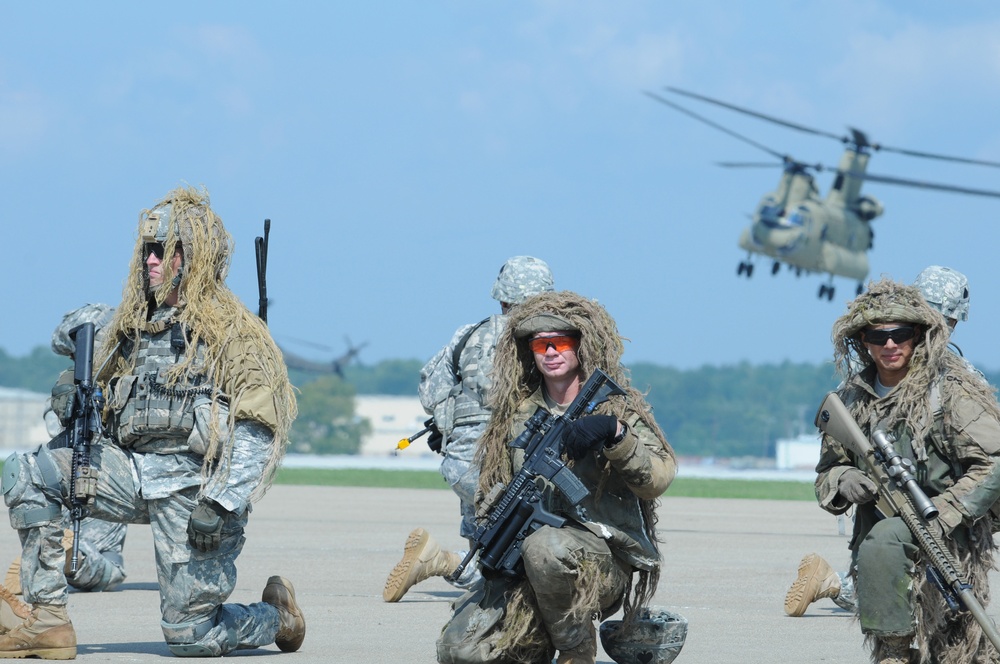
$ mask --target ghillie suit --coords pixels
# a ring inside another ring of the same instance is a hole
[[[204,455],[203,479],[230,464],[218,462],[231,454],[231,441],[228,436],[237,420],[255,420],[272,430],[274,441],[261,483],[252,496],[259,499],[270,486],[288,444],[288,434],[296,413],[296,402],[282,356],[263,322],[251,313],[225,283],[233,250],[233,240],[212,208],[207,191],[184,187],[173,190],[150,209],[140,212],[140,226],[122,299],[107,330],[107,335],[94,366],[105,366],[97,379],[103,383],[136,370],[134,348],[138,345],[141,331],[149,329],[153,311],[164,304],[173,289],[178,287],[178,303],[169,324],[180,327],[184,357],[165,374],[167,390],[181,384],[197,364],[205,374],[205,383],[214,386],[210,396],[212,418]],[[163,243],[162,283],[156,288],[150,288],[147,262],[150,241]],[[169,259],[179,249],[182,253],[182,264],[175,274]],[[220,423],[220,402],[228,404],[228,422]]]
[[[832,334],[837,365],[845,380],[839,395],[868,436],[877,427],[895,435],[897,451],[914,462],[921,485],[940,510],[939,523],[949,534],[943,539],[981,604],[989,604],[988,571],[993,568],[992,510],[997,502],[1000,472],[1000,412],[993,389],[969,368],[963,359],[948,350],[950,330],[941,314],[930,307],[918,289],[883,278],[851,303],[846,314],[835,322]],[[878,562],[878,551],[888,560],[887,548],[874,549],[871,533],[895,528],[904,540],[909,535],[896,525],[878,519],[873,503],[859,504],[852,543],[856,564],[860,621],[876,663],[887,654],[887,641],[898,643],[911,637],[919,664],[985,663],[999,660],[972,614],[950,613],[940,591],[926,578],[924,557],[915,549],[895,563]],[[878,370],[863,341],[863,330],[868,326],[889,323],[912,324],[918,329],[905,377],[881,399],[874,391]],[[849,505],[836,505],[836,489],[840,477],[855,463],[839,444],[826,438],[818,467],[817,496],[825,510],[841,514]],[[896,599],[881,599],[866,581],[866,571],[872,577],[895,574],[906,589]]]
[[[494,485],[510,483],[514,470],[508,444],[521,405],[543,385],[542,376],[535,365],[534,354],[516,334],[524,321],[550,313],[571,323],[580,333],[580,344],[576,352],[580,364],[579,373],[584,379],[599,367],[628,392],[625,399],[615,397],[600,406],[597,413],[615,416],[622,421],[638,419],[661,446],[660,455],[668,460],[672,472],[676,466],[673,452],[655,421],[650,408],[639,391],[630,387],[627,372],[621,364],[624,347],[615,322],[600,304],[571,292],[542,293],[520,304],[510,315],[507,327],[497,344],[490,401],[493,414],[481,439],[477,458],[482,465],[478,495],[485,495]],[[529,662],[542,660],[551,647],[530,585],[524,579],[508,592],[502,637],[495,646],[513,660]],[[656,589],[659,577],[659,553],[655,529],[657,518],[655,509],[659,501],[655,499],[637,499],[644,535],[655,555],[642,568],[632,567],[638,578],[628,582],[621,595],[626,621],[631,620],[639,609],[649,601]],[[588,575],[585,565],[580,571],[575,608],[579,618],[587,620],[596,612],[595,597],[602,589],[598,587],[596,573]],[[613,471],[610,461],[605,460],[596,487],[591,487],[595,502],[599,501]]]

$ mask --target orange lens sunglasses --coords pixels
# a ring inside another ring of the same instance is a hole
[[[544,354],[550,346],[558,353],[576,349],[579,344],[579,339],[572,336],[559,335],[555,336],[534,338],[529,341],[529,346],[533,353]]]

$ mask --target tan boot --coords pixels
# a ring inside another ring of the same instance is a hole
[[[597,652],[596,637],[596,628],[591,621],[589,632],[580,644],[569,650],[560,650],[557,659],[557,664],[595,664]]]
[[[398,602],[413,585],[433,576],[445,576],[451,574],[461,562],[461,558],[456,552],[442,551],[439,545],[424,528],[417,528],[410,533],[405,545],[403,558],[397,563],[386,580],[383,592],[383,599],[387,602]]]
[[[877,637],[876,653],[878,664],[910,664],[912,651],[910,645],[912,640],[910,636],[905,636],[901,637]]]
[[[825,560],[816,553],[807,554],[801,561],[798,570],[798,576],[787,592],[784,605],[786,614],[793,617],[799,617],[803,615],[810,604],[820,599],[836,597],[839,593],[841,584],[839,576]]]
[[[19,555],[10,565],[5,576],[3,587],[14,595],[21,595],[20,575],[21,559]]]
[[[275,644],[284,652],[293,652],[299,649],[304,639],[306,631],[306,626],[303,614],[296,601],[294,589],[289,581],[279,576],[270,576],[262,594],[262,601],[277,608],[280,616],[280,623],[278,632],[275,639]]]
[[[75,632],[64,605],[44,605],[40,604],[35,606],[27,619],[0,638],[0,658],[22,658],[30,656],[56,660],[75,659],[77,652],[77,642]]]

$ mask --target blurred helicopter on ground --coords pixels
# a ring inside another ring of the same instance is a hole
[[[343,369],[352,362],[367,344],[367,342],[354,346],[349,338],[345,338],[348,351],[328,362],[310,360],[290,352],[285,345],[279,344],[287,367],[291,369],[313,373],[326,374],[333,373],[344,379]],[[329,347],[300,340],[294,340],[298,343],[311,346],[321,350],[330,351]]]
[[[658,94],[646,91],[651,98],[771,155],[778,162],[719,162],[719,166],[735,168],[782,166],[784,171],[776,190],[763,196],[754,213],[751,225],[742,232],[739,244],[747,253],[747,259],[739,264],[737,274],[751,277],[754,271],[753,254],[764,255],[773,259],[771,273],[776,275],[784,263],[796,273],[827,273],[830,281],[820,286],[817,297],[832,300],[834,294],[833,277],[840,276],[858,281],[857,295],[863,291],[863,281],[869,273],[868,252],[873,247],[873,234],[870,223],[884,212],[883,206],[877,199],[860,191],[865,180],[927,189],[1000,198],[1000,192],[933,183],[868,173],[867,168],[871,154],[879,150],[917,157],[1000,168],[1000,162],[964,158],[891,147],[871,142],[863,131],[849,127],[846,136],[812,128],[673,87],[665,87],[669,92],[712,104],[802,132],[835,139],[844,144],[845,150],[836,169],[834,182],[825,199],[821,198],[812,173],[831,170],[819,163],[804,163],[739,134]]]

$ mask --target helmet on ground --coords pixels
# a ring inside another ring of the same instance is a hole
[[[963,321],[968,321],[970,298],[968,280],[964,274],[950,268],[935,265],[925,268],[917,277],[914,284],[920,290],[928,304],[939,311],[947,318]]]
[[[540,293],[554,290],[554,281],[551,270],[545,261],[531,256],[516,256],[507,260],[501,268],[491,292],[492,298],[502,303],[507,303],[513,305],[519,304],[531,297]]]
[[[618,620],[602,622],[599,632],[602,645],[606,653],[618,664],[668,664],[676,658],[685,643],[688,624],[684,617],[660,607],[641,608],[628,628],[623,628],[623,621]]]
[[[53,333],[51,343],[52,350],[57,354],[72,357],[75,352],[75,343],[69,333],[77,327],[88,322],[95,324],[95,347],[99,347],[103,338],[103,329],[112,319],[115,309],[109,305],[101,303],[87,304],[64,315],[61,321]]]

